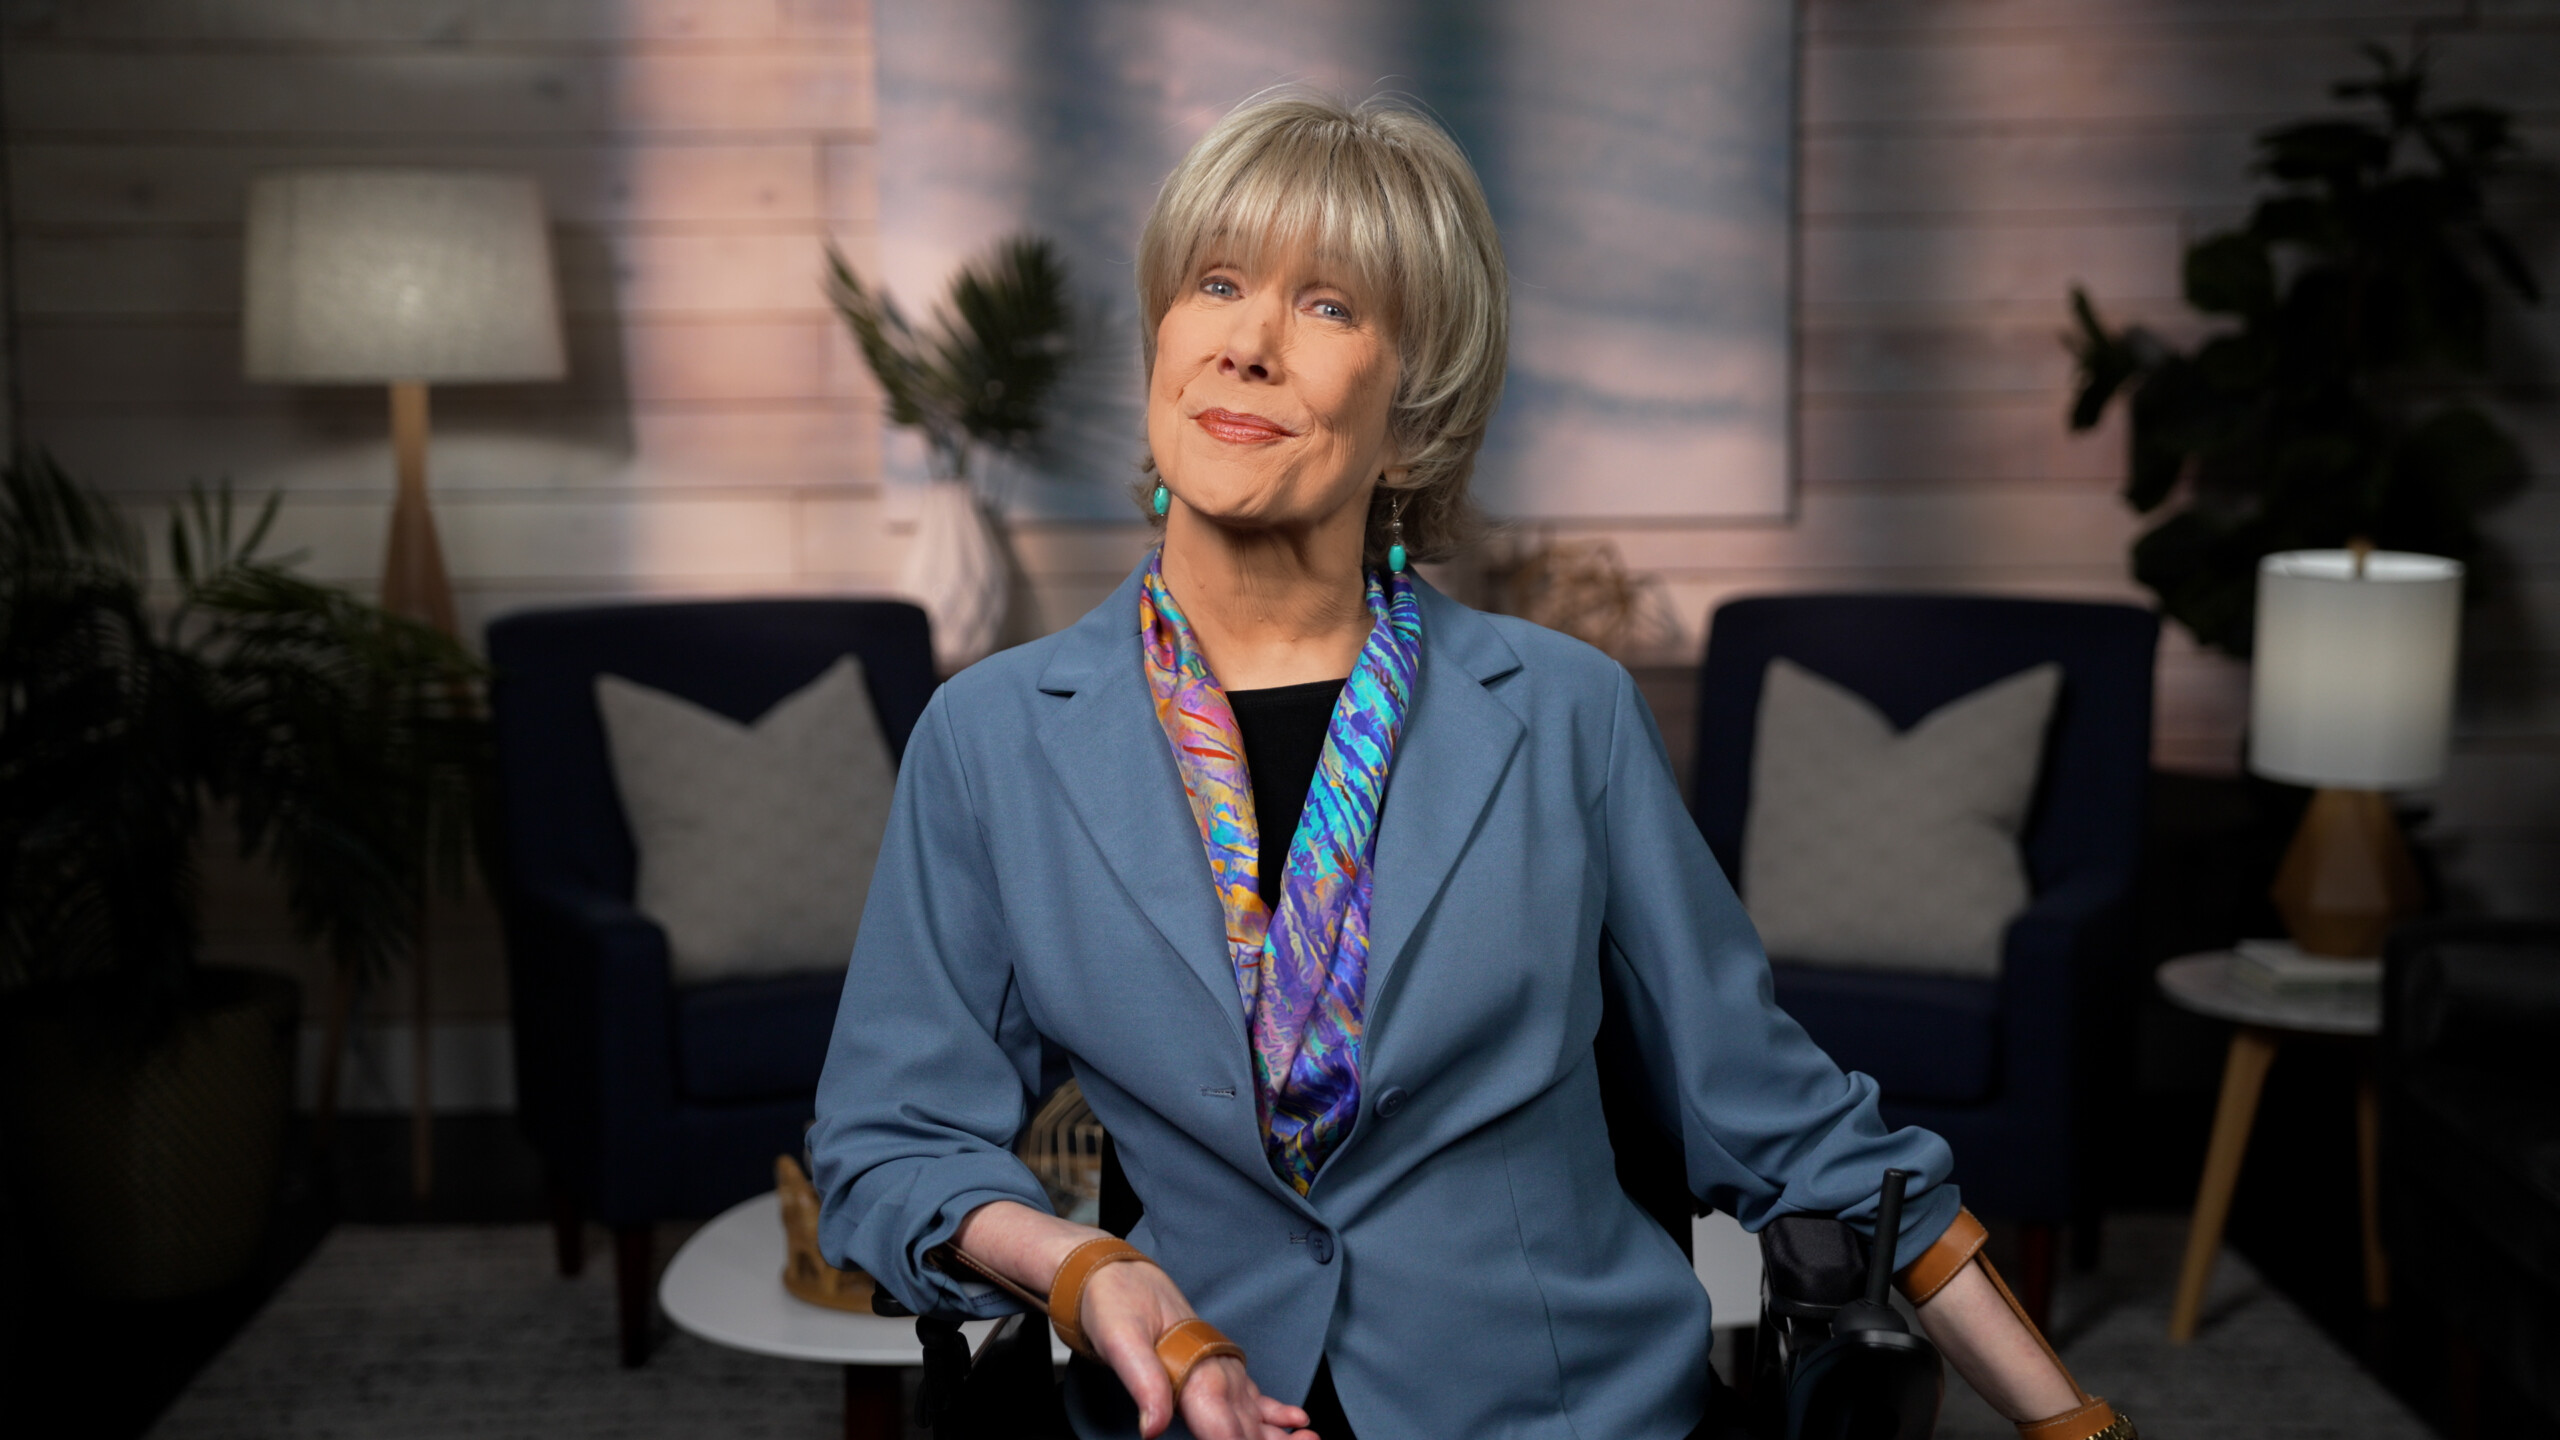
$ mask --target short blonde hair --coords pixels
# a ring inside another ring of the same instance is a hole
[[[1318,92],[1288,88],[1257,95],[1227,114],[1198,142],[1162,185],[1141,239],[1136,268],[1145,372],[1152,377],[1158,326],[1213,245],[1249,267],[1266,245],[1304,243],[1345,257],[1359,283],[1386,303],[1401,367],[1388,428],[1408,473],[1373,496],[1367,546],[1372,564],[1384,560],[1388,510],[1400,498],[1404,543],[1414,560],[1445,559],[1471,536],[1475,521],[1466,488],[1503,384],[1507,347],[1507,278],[1498,236],[1478,179],[1455,141],[1430,117],[1383,98],[1351,106]]]

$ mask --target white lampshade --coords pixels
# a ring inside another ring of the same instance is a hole
[[[2371,552],[2359,577],[2352,551],[2290,551],[2264,557],[2258,574],[2249,764],[2258,774],[2298,784],[2377,791],[2428,784],[2443,768],[2452,711],[2463,572],[2460,562],[2417,553]]]
[[[245,362],[250,379],[287,382],[518,381],[557,379],[566,371],[548,232],[539,191],[531,177],[468,171],[318,169],[262,175],[250,187],[246,241]]]

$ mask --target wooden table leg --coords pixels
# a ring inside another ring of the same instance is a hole
[[[2264,1081],[2276,1053],[2279,1037],[2273,1032],[2245,1025],[2235,1030],[2229,1049],[2206,1160],[2199,1187],[2168,1334],[2173,1344],[2187,1343],[2195,1333],[2206,1288],[2218,1251]]]
[[[2378,1165],[2378,1097],[2374,1079],[2369,1071],[2359,1076],[2356,1097],[2356,1120],[2360,1214],[2365,1302],[2370,1311],[2381,1311],[2389,1307],[2389,1261],[2382,1244],[2379,1220]]]
[[[896,1440],[904,1434],[900,1370],[893,1367],[847,1365],[842,1367],[844,1380],[844,1440]]]

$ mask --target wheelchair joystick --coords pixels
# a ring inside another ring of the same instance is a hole
[[[1933,1433],[1943,1389],[1942,1363],[1933,1345],[1914,1332],[1889,1298],[1908,1173],[1889,1169],[1882,1188],[1872,1244],[1839,1219],[1810,1213],[1779,1217],[1762,1232],[1764,1287],[1756,1357],[1741,1417],[1740,1433],[1764,1440],[1927,1440]]]

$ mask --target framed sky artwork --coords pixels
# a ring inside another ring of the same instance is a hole
[[[1132,256],[1157,184],[1226,109],[1273,84],[1306,83],[1351,99],[1393,93],[1440,117],[1477,165],[1501,231],[1512,282],[1513,327],[1507,388],[1474,482],[1484,508],[1506,519],[1760,520],[1790,512],[1791,234],[1796,51],[1792,0],[940,0],[877,6],[881,276],[912,311],[995,238],[1027,228],[1055,238],[1068,258],[1089,337],[1048,458],[1001,483],[1017,514],[1125,519],[1142,431]],[[920,480],[923,463],[892,434],[889,475]]]

